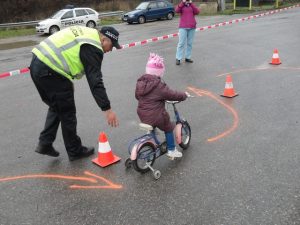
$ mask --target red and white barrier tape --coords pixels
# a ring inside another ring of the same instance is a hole
[[[29,72],[29,68],[23,68],[23,69],[11,71],[12,72],[8,72],[0,74],[0,78],[4,78],[10,76],[18,75],[23,73],[27,73]]]
[[[261,17],[274,14],[283,11],[298,7],[300,7],[300,4],[299,4],[285,8],[266,12],[267,13],[263,13],[246,17],[229,21],[216,24],[208,26],[197,28],[196,27],[196,32],[219,27],[233,24],[234,23],[242,22],[260,17]],[[127,44],[122,45],[122,49],[144,45],[150,43],[168,39],[173,38],[178,36],[178,33],[174,33],[172,34],[166,35],[158,37],[156,37],[137,42],[134,42]],[[21,69],[13,71],[0,74],[0,78],[9,77],[7,76],[12,76],[24,73],[28,73],[30,69],[26,68]]]

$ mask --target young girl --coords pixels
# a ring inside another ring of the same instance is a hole
[[[168,152],[167,155],[171,158],[182,157],[182,153],[177,150],[175,146],[175,142],[173,132],[175,125],[170,121],[170,117],[168,113],[165,108],[165,100],[176,101],[182,101],[186,99],[189,94],[188,93],[171,90],[162,80],[163,75],[165,71],[165,68],[163,60],[160,56],[152,53],[151,52],[146,67],[146,74],[142,75],[137,81],[135,93],[135,96],[138,101],[137,113],[142,123],[148,124],[154,127],[156,127],[165,132],[166,139]]]

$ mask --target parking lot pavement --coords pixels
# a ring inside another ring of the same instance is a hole
[[[269,16],[241,23],[196,33],[193,49],[194,64],[175,65],[176,38],[106,54],[103,64],[104,80],[110,100],[120,120],[120,127],[116,129],[109,128],[102,113],[94,102],[85,78],[75,83],[75,99],[77,107],[78,131],[84,144],[97,146],[99,131],[106,131],[112,151],[122,158],[121,162],[103,169],[90,162],[96,155],[84,160],[69,162],[65,151],[61,133],[59,132],[54,146],[62,154],[56,159],[36,154],[34,150],[39,132],[43,126],[45,114],[47,109],[41,101],[28,75],[11,77],[0,80],[1,129],[0,134],[0,224],[148,224],[271,224],[300,224],[300,192],[299,113],[300,109],[299,94],[299,32],[300,9],[296,8]],[[127,149],[129,142],[143,133],[138,129],[137,104],[134,93],[136,79],[144,72],[149,52],[156,52],[165,57],[166,71],[164,79],[170,86],[179,90],[190,90],[196,97],[179,104],[178,109],[191,125],[192,137],[190,148],[185,151],[182,160],[171,161],[164,157],[159,158],[153,166],[163,174],[159,180],[154,180],[151,173],[141,174],[132,169],[125,169],[124,163],[128,155]],[[121,24],[117,26],[123,35],[121,44],[150,37],[176,32],[177,20],[148,23],[143,26]],[[30,60],[30,47],[1,51],[0,70],[5,71],[25,67]],[[226,74],[231,74],[234,88],[240,94],[236,98],[229,99],[220,97],[224,90]],[[279,50],[282,65],[274,66],[269,64],[275,47]],[[223,18],[212,17],[199,23],[200,26],[224,21]]]

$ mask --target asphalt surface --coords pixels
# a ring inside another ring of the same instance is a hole
[[[193,49],[194,64],[175,65],[175,57],[177,38],[110,53],[105,56],[103,67],[104,80],[113,108],[120,120],[120,126],[115,129],[109,128],[102,113],[94,101],[85,78],[75,83],[78,125],[78,132],[84,144],[97,147],[97,139],[100,131],[106,131],[113,152],[122,158],[121,162],[104,169],[96,166],[90,160],[97,156],[73,162],[68,161],[60,130],[54,145],[62,155],[56,159],[34,153],[39,133],[43,126],[47,108],[42,102],[28,74],[0,79],[0,124],[0,225],[45,224],[174,224],[237,225],[260,224],[300,224],[300,190],[299,113],[300,109],[299,92],[300,67],[299,62],[300,8],[291,10],[241,23],[196,33]],[[134,92],[136,79],[143,73],[149,52],[158,53],[165,57],[166,67],[165,81],[174,89],[183,90],[193,87],[195,97],[178,105],[179,110],[192,126],[192,140],[190,148],[184,152],[182,160],[171,161],[164,157],[158,159],[153,166],[163,174],[156,182],[151,173],[140,174],[132,169],[126,170],[123,163],[128,156],[127,147],[130,141],[143,133],[137,128],[138,120]],[[177,19],[170,21],[151,22],[144,25],[115,25],[120,31],[122,44],[177,32]],[[0,71],[4,72],[26,67],[30,62],[31,46],[0,51]],[[239,96],[232,99],[225,99],[218,96],[224,91],[225,77],[229,72],[232,76],[234,87]],[[243,17],[243,15],[234,16],[200,17],[198,27]],[[31,36],[0,41],[0,44],[26,40],[41,41],[45,36]],[[278,49],[282,64],[278,66],[269,65],[274,48]],[[90,180],[75,180],[79,177],[98,179],[97,185]],[[85,171],[104,178],[108,181],[89,175]],[[86,186],[75,190],[71,185]]]

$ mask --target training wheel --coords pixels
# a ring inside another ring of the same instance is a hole
[[[131,168],[132,162],[130,158],[127,158],[125,162],[125,167],[127,168]]]
[[[161,172],[159,170],[155,170],[153,173],[154,178],[157,180],[161,177]]]

